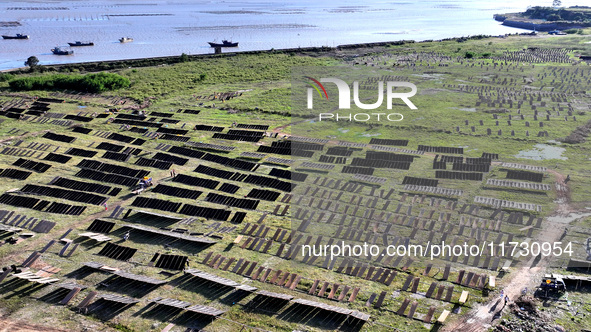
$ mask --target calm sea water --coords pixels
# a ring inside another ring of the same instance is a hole
[[[422,40],[481,34],[493,35],[519,32],[520,30],[499,25],[491,16],[496,13],[522,11],[530,5],[550,5],[552,1],[546,0],[547,4],[532,0],[473,1],[469,0],[425,1],[420,0],[368,1],[355,0],[323,1],[302,0],[298,1],[212,1],[89,0],[85,1],[12,1],[0,3],[0,34],[12,35],[19,33],[30,35],[30,40],[0,40],[0,70],[21,67],[29,56],[37,56],[43,64],[138,58],[169,55],[213,53],[207,42],[227,39],[239,42],[239,48],[225,49],[223,52],[317,46],[334,46],[345,44],[409,39]],[[79,40],[95,42],[95,47],[75,47],[73,56],[56,56],[51,53],[51,48]],[[124,36],[132,37],[134,42],[122,44],[117,40]],[[7,22],[18,22],[20,26],[8,26]],[[577,2],[562,1],[564,5],[573,5]]]

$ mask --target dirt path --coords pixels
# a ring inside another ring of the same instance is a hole
[[[29,324],[24,322],[20,322],[8,320],[0,318],[0,332],[67,332],[66,330],[56,329],[49,327],[37,325]]]
[[[500,301],[499,292],[495,292],[491,297],[489,301],[481,305],[477,305],[472,311],[462,316],[458,319],[444,326],[441,331],[481,332],[486,331],[497,321],[503,311],[510,310],[502,305],[504,301]],[[569,222],[566,218],[570,213],[575,212],[570,205],[570,192],[567,184],[563,183],[566,177],[554,170],[548,169],[548,172],[556,177],[555,187],[557,191],[557,200],[558,206],[552,215],[554,219],[553,222],[546,222],[541,232],[535,240],[538,242],[554,242],[560,240]],[[504,293],[512,300],[518,298],[524,288],[531,289],[536,286],[541,275],[549,264],[552,257],[544,257],[538,262],[534,262],[535,257],[524,263],[522,267],[512,271],[509,275],[510,280],[504,287]]]

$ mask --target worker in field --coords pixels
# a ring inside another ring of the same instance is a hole
[[[139,185],[144,189],[151,185],[151,180],[152,179],[147,176],[146,176],[141,180],[140,181]]]

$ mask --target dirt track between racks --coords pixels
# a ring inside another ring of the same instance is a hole
[[[461,331],[464,332],[480,332],[487,331],[493,325],[498,322],[498,319],[505,310],[509,310],[509,306],[503,306],[503,301],[497,296],[498,292],[495,292],[486,303],[476,305],[472,310],[455,320],[450,322],[440,329],[441,332]],[[535,256],[528,261],[524,262],[523,266],[513,271],[508,274],[509,282],[503,287],[504,293],[508,296],[510,300],[515,300],[520,296],[523,289],[534,284],[538,277],[550,263],[551,257],[543,257],[539,262],[535,263]],[[558,206],[551,216],[558,217],[566,217],[571,213],[576,212],[570,205],[570,191],[567,184],[563,183],[566,177],[557,171],[548,169],[547,171],[556,177],[555,187],[557,191],[557,200]],[[556,222],[552,223],[546,222],[541,232],[535,240],[539,242],[552,242],[559,241],[569,223]]]
[[[43,326],[30,324],[22,322],[7,320],[3,318],[0,318],[0,332],[67,332],[69,331]]]

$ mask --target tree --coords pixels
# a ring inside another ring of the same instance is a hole
[[[180,62],[188,62],[189,60],[189,56],[187,55],[188,54],[182,53],[180,57]]]
[[[561,0],[553,0],[552,6],[555,7],[560,7],[562,4]]]
[[[30,56],[24,63],[24,65],[28,66],[32,69],[38,66],[39,62],[38,58],[35,56]]]

